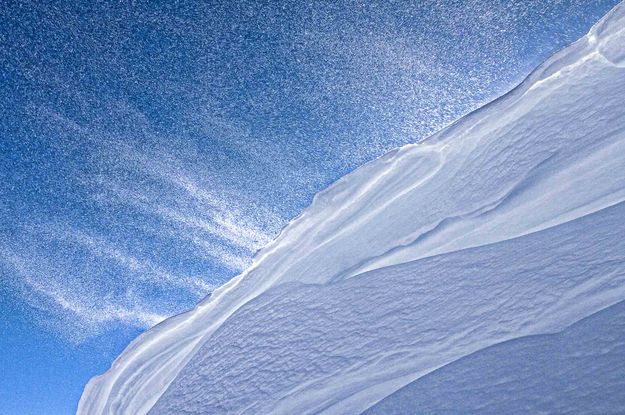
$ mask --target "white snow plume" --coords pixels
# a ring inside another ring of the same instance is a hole
[[[100,334],[114,323],[132,327],[147,328],[167,317],[181,312],[212,292],[215,287],[247,267],[256,251],[268,242],[284,221],[277,214],[245,197],[238,189],[212,183],[201,166],[209,164],[179,137],[163,138],[151,129],[150,124],[140,112],[122,103],[107,103],[114,109],[107,115],[113,122],[116,117],[132,120],[133,130],[125,134],[92,121],[77,120],[46,107],[31,108],[32,114],[44,127],[46,134],[58,136],[58,140],[48,140],[57,152],[49,161],[64,172],[54,190],[36,191],[55,202],[57,197],[64,202],[50,208],[43,199],[41,204],[48,209],[44,214],[32,209],[20,215],[0,237],[0,249],[9,250],[28,264],[29,273],[17,273],[13,262],[4,264],[6,274],[11,276],[11,292],[23,303],[38,310],[35,319],[75,342],[75,333],[80,333],[81,339]],[[85,327],[75,330],[72,319]],[[51,279],[53,285],[46,286],[45,278]]]
[[[130,291],[126,291],[122,299],[100,294],[74,275],[68,269],[48,264],[44,258],[32,255],[24,256],[4,247],[0,252],[0,266],[13,277],[5,281],[34,312],[33,316],[41,326],[47,327],[73,343],[80,343],[88,338],[96,335],[113,324],[121,324],[132,327],[149,328],[164,320],[169,315],[152,309]]]
[[[393,392],[440,367],[489,346],[523,336],[555,332],[625,299],[624,215],[625,185],[625,5],[621,3],[591,29],[589,34],[546,61],[513,91],[454,123],[420,145],[404,146],[352,172],[324,191],[276,239],[257,254],[251,266],[189,312],[171,318],[136,339],[105,374],[91,380],[80,399],[79,414],[162,413],[307,413],[350,414],[362,412]]]

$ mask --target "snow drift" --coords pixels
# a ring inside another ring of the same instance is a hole
[[[311,206],[282,231],[280,236],[257,254],[252,266],[189,312],[169,319],[137,338],[114,363],[110,371],[88,382],[77,412],[86,414],[201,413],[359,413],[379,403],[400,409],[410,394],[392,394],[442,367],[500,343],[525,336],[559,332],[578,321],[625,300],[625,140],[625,5],[621,3],[592,28],[587,36],[550,58],[510,93],[462,119],[421,144],[402,147],[352,172],[316,196]]]

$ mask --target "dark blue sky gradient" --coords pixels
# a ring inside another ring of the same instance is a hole
[[[164,318],[188,308],[248,265],[254,252],[266,243],[324,187],[359,165],[399,145],[416,142],[516,85],[531,69],[554,52],[583,35],[591,25],[616,4],[617,0],[504,0],[424,1],[258,2],[3,2],[0,8],[0,178],[0,310],[3,316],[0,343],[0,412],[4,414],[72,413],[86,380],[105,369],[134,335]]]

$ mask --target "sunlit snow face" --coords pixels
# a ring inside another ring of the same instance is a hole
[[[474,1],[278,3],[229,2],[168,7],[149,4],[48,6],[36,4],[16,6],[4,15],[0,35],[6,38],[2,60],[7,69],[1,90],[6,114],[3,118],[0,253],[0,270],[8,295],[20,298],[32,317],[76,343],[115,325],[146,327],[189,307],[247,266],[254,252],[270,240],[321,189],[350,170],[396,146],[417,141],[511,87],[547,55],[580,36],[617,1]]]

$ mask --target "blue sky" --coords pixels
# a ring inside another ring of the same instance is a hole
[[[86,380],[109,367],[113,359],[134,336],[162,319],[188,308],[248,265],[254,252],[265,244],[323,188],[347,172],[398,145],[418,141],[511,88],[547,56],[583,35],[617,1],[491,1],[427,1],[409,2],[211,2],[207,3],[125,2],[67,2],[54,5],[40,2],[4,2],[0,9],[1,112],[0,129],[0,306],[3,315],[0,342],[0,412],[8,414],[72,414]]]

